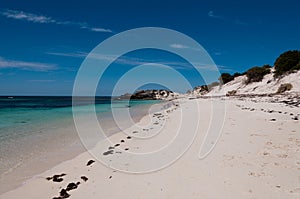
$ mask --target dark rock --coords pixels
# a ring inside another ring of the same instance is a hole
[[[69,195],[65,189],[62,189],[60,192],[60,197],[63,198],[69,198],[70,197],[70,193]]]
[[[52,180],[54,182],[62,182],[63,180],[63,178],[61,178],[67,174],[61,173],[63,174],[55,175],[53,177],[49,177],[45,178],[49,181]]]
[[[131,136],[127,136],[127,139],[131,139]]]
[[[233,91],[228,91],[226,95],[227,96],[232,96],[236,94],[238,92],[235,90],[231,90]]]
[[[86,166],[88,166],[92,165],[95,161],[93,160],[89,160]]]
[[[142,91],[138,91],[133,94],[128,94],[128,93],[121,96],[116,99],[133,99],[150,100],[155,100],[162,99],[167,97],[174,92],[166,90],[140,90]]]
[[[123,143],[126,141],[122,140],[119,142]]]
[[[73,183],[69,183],[67,186],[66,191],[70,191],[71,190],[79,188],[78,187],[78,185],[72,182]]]
[[[85,176],[81,176],[81,179],[86,182],[87,180],[88,182],[88,178]]]
[[[293,84],[287,83],[285,84],[281,84],[278,89],[276,93],[279,94],[284,92],[287,91],[291,90],[293,86],[291,85]]]
[[[53,178],[53,182],[62,182],[63,180],[63,178]]]
[[[110,150],[105,152],[102,154],[106,156],[107,155],[113,154],[114,151],[112,150]]]

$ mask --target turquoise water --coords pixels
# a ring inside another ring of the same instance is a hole
[[[72,157],[85,150],[81,144],[74,124],[72,112],[72,97],[15,97],[11,98],[5,97],[0,97],[0,178],[4,178],[18,169],[22,172],[21,167],[26,167],[27,164],[37,162],[42,166],[39,167],[50,165],[54,155],[58,162],[66,159]],[[111,107],[122,109],[129,109],[133,118],[137,120],[147,113],[148,108],[153,104],[160,102],[158,101],[143,101],[139,100],[130,102],[129,106],[127,101],[113,101],[108,97],[97,97],[95,100],[95,106],[98,119],[103,125],[104,129],[109,134],[113,134],[119,130],[113,120],[111,112]],[[76,105],[82,115],[89,114],[88,110],[91,105],[91,99],[82,99]],[[59,155],[62,150],[65,155]]]

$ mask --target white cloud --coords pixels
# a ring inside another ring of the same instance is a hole
[[[209,17],[222,19],[223,17],[216,15],[215,15],[214,11],[209,11],[208,14]]]
[[[170,47],[180,49],[186,49],[190,47],[180,44],[171,44]]]
[[[96,32],[105,32],[112,33],[112,30],[108,29],[100,28],[89,28],[89,30]]]
[[[53,23],[57,22],[49,17],[28,13],[26,13],[22,11],[8,10],[4,10],[6,11],[1,12],[2,15],[8,18],[10,18],[15,19],[28,21],[36,23]]]
[[[43,63],[35,62],[31,62],[12,60],[5,59],[1,57],[0,58],[0,69],[11,68],[15,68],[25,70],[42,71],[47,71],[54,70],[58,67],[56,65],[52,64]]]
[[[89,53],[81,52],[68,53],[56,52],[46,52],[46,54],[51,55],[59,56],[68,57],[83,58],[87,56],[88,54]]]
[[[58,56],[72,57],[79,58],[84,58],[88,55],[93,59],[103,60],[110,61],[114,61],[118,64],[129,65],[133,66],[145,64],[154,63],[170,66],[177,69],[188,70],[192,69],[193,67],[190,63],[184,62],[170,61],[155,59],[157,60],[150,60],[133,57],[124,56],[120,57],[116,60],[113,58],[116,56],[111,55],[107,55],[95,53],[80,52],[67,53],[55,52],[47,52],[46,54]],[[229,71],[233,71],[229,67],[221,65],[209,65],[201,63],[193,63],[196,68],[201,69],[211,70],[215,71],[219,69]],[[218,55],[221,55],[221,52],[217,52],[214,54]],[[186,46],[186,48],[188,48],[193,49],[191,48]],[[175,44],[178,45],[180,44]],[[197,50],[199,49],[194,49]]]
[[[12,10],[6,9],[8,10],[0,11],[0,15],[2,15],[6,17],[7,18],[26,21],[36,23],[48,24],[50,23],[60,25],[65,25],[76,26],[83,29],[87,29],[91,31],[97,32],[101,32],[112,33],[113,31],[109,29],[95,27],[91,27],[86,23],[79,22],[65,21],[59,21],[47,16],[34,14],[33,13],[29,13],[22,11]]]

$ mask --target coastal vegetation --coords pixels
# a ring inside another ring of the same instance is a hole
[[[262,80],[265,75],[270,73],[271,72],[270,68],[272,67],[268,65],[265,65],[261,67],[254,67],[249,69],[246,73],[247,79],[246,83],[248,84],[254,82],[258,82]]]
[[[246,83],[248,84],[253,82],[257,82],[261,81],[266,74],[270,74],[271,73],[271,69],[274,68],[274,77],[276,78],[280,78],[280,77],[293,72],[300,70],[300,51],[298,50],[291,50],[283,53],[277,58],[274,64],[274,67],[270,65],[267,64],[263,66],[256,66],[249,69],[246,72],[240,73],[237,72],[232,75],[229,73],[222,73],[219,79],[220,84],[225,84],[233,80],[237,77],[244,75],[246,75],[247,78]]]
[[[277,58],[274,65],[275,69],[275,77],[278,77],[287,73],[299,70],[300,68],[300,51],[298,50],[292,50],[283,53]]]

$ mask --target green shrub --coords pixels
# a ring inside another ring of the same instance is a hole
[[[300,70],[300,60],[299,62],[296,66],[291,69],[293,70]]]
[[[276,60],[274,65],[275,67],[275,77],[277,77],[286,73],[287,72],[294,70],[299,70],[300,66],[299,67],[300,57],[300,51],[298,50],[292,50],[294,51],[289,51],[285,52],[279,56]]]
[[[273,67],[267,64],[266,63],[263,67],[262,65],[263,68],[268,69],[272,68]]]
[[[228,73],[222,73],[220,77],[219,76],[219,80],[221,84],[225,84],[233,80],[235,78]]]
[[[237,72],[233,74],[233,76],[234,78],[242,75],[243,74]]]
[[[266,67],[262,66],[264,67],[254,67],[249,69],[246,73],[247,78],[247,82],[246,82],[247,84],[253,82],[258,82],[262,80],[265,75],[270,73],[270,68]]]

